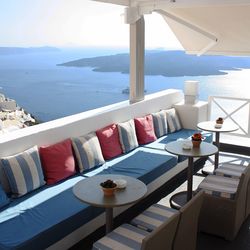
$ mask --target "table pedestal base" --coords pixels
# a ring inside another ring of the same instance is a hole
[[[214,165],[207,165],[209,166],[205,166],[201,169],[203,170],[201,171],[203,175],[207,176],[208,175],[212,175],[213,174],[215,169]]]
[[[178,210],[182,207],[188,202],[187,199],[187,191],[181,191],[183,192],[179,192],[173,195],[170,199],[170,206],[173,208]],[[194,191],[193,194],[194,196]]]
[[[107,234],[112,231],[113,227],[113,208],[106,208],[106,234]]]

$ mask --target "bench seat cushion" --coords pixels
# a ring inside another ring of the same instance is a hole
[[[112,160],[107,162],[101,167],[89,172],[83,175],[87,177],[93,176],[97,174],[112,174],[125,175],[137,178],[142,181],[146,184],[148,184],[172,168],[177,164],[177,157],[174,156],[164,151],[155,150],[149,148],[139,147],[127,154],[121,156]]]
[[[200,184],[198,187],[198,190],[204,190],[205,193],[213,196],[230,199],[235,199],[236,194],[239,183],[239,179],[236,179],[225,177],[213,175],[208,175]]]
[[[179,139],[186,139],[191,138],[191,136],[195,133],[197,133],[197,130],[187,129],[182,129],[173,133],[170,133],[160,138],[153,142],[143,146],[147,148],[148,148],[164,150],[165,152],[165,146],[167,143],[175,141]],[[202,132],[202,134],[205,139],[204,141],[210,143],[212,142],[213,138],[212,134],[208,132]],[[184,161],[187,157],[181,156],[178,157],[178,162]]]
[[[95,217],[103,212],[103,210],[99,208],[94,208],[79,201],[73,194],[72,189],[73,185],[85,177],[80,176],[75,176],[72,178],[67,180],[60,184],[48,187],[46,186],[23,197],[11,202],[6,208],[0,212],[0,249],[37,249],[44,249],[72,232]]]

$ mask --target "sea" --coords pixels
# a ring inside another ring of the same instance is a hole
[[[129,75],[115,72],[97,72],[88,67],[80,68],[57,66],[57,64],[79,59],[122,53],[127,53],[128,49],[114,48],[62,48],[57,52],[46,52],[10,55],[0,55],[0,90],[5,96],[16,100],[17,104],[25,109],[41,122],[45,122],[99,107],[129,99],[129,95],[121,92],[129,86]],[[145,88],[148,94],[171,88],[178,89],[183,89],[185,80],[195,80],[199,81],[199,100],[208,100],[208,96],[224,96],[246,98],[250,99],[250,69],[239,69],[235,71],[227,71],[225,75],[198,76],[194,77],[187,76],[183,77],[145,76]]]

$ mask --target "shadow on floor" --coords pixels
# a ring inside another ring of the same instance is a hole
[[[197,250],[250,250],[250,215],[248,218],[242,226],[237,236],[234,241],[227,241],[222,238],[203,233],[199,233],[198,235],[197,244]]]

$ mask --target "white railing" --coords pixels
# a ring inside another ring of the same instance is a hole
[[[242,98],[227,97],[217,96],[210,96],[209,99],[209,116],[210,120],[214,120],[219,117],[223,117],[224,119],[229,121],[237,125],[240,128],[235,132],[230,134],[233,135],[250,138],[250,99]]]

